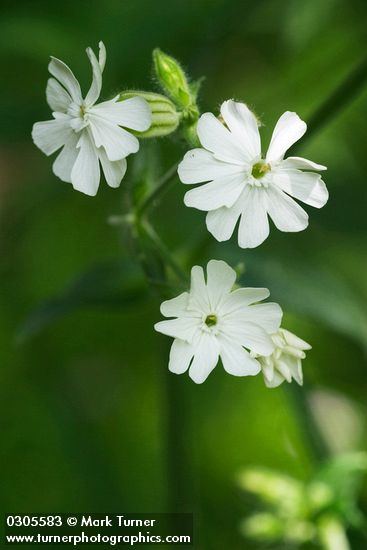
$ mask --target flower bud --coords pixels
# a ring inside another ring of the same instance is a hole
[[[161,51],[158,48],[153,51],[153,61],[155,74],[161,86],[177,105],[183,108],[188,107],[192,102],[191,91],[185,74],[177,60]]]
[[[149,129],[143,132],[131,131],[135,135],[141,138],[161,137],[173,133],[177,128],[180,121],[180,114],[176,109],[175,105],[165,96],[151,92],[139,91],[128,91],[120,93],[120,102],[133,97],[141,97],[146,100],[150,108],[152,115],[152,123]]]

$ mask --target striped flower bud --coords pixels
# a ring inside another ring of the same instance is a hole
[[[142,97],[148,104],[152,114],[152,124],[148,130],[141,132],[134,132],[135,135],[141,138],[161,137],[173,133],[177,128],[180,121],[180,115],[172,101],[163,95],[151,92],[129,90],[120,94],[120,101],[122,101],[134,97]]]

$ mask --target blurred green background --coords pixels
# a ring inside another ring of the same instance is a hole
[[[108,55],[103,84],[104,100],[125,88],[157,89],[151,77],[151,51],[157,46],[179,59],[193,78],[206,75],[200,99],[201,109],[215,111],[223,100],[233,97],[251,105],[264,122],[263,135],[266,141],[279,115],[293,109],[306,121],[363,60],[367,43],[367,3],[361,0],[195,0],[120,0],[61,2],[1,1],[0,61],[2,70],[0,111],[1,309],[0,315],[1,509],[6,512],[70,511],[121,512],[189,510],[195,512],[196,548],[212,550],[266,547],[244,540],[239,530],[240,520],[254,509],[235,484],[238,471],[249,465],[261,465],[305,479],[313,472],[314,460],[306,431],[299,421],[288,388],[266,389],[261,377],[240,379],[226,375],[219,365],[203,386],[195,386],[188,377],[167,374],[169,339],[153,332],[153,323],[160,319],[158,293],[146,291],[140,270],[134,267],[121,230],[106,223],[109,216],[123,212],[126,192],[133,187],[140,160],[129,158],[127,175],[118,191],[109,189],[103,181],[95,199],[80,194],[51,174],[51,162],[30,141],[32,123],[51,118],[45,99],[48,56],[55,55],[70,65],[86,90],[91,78],[85,48],[104,40]],[[176,180],[151,218],[159,233],[185,269],[214,257],[245,266],[242,284],[270,287],[271,295],[285,310],[285,325],[314,346],[304,363],[305,388],[314,417],[331,453],[366,449],[367,256],[366,251],[367,158],[366,151],[367,86],[348,91],[338,110],[296,153],[329,166],[325,178],[331,198],[322,212],[309,208],[310,227],[299,235],[273,231],[265,244],[255,251],[240,251],[234,239],[221,245],[207,236],[203,213],[183,206],[184,187]],[[174,141],[143,142],[140,162],[149,161],[157,174],[181,158],[187,147]],[[48,299],[65,295],[65,289],[87,272],[63,302],[60,298],[26,322],[32,312]],[[359,505],[367,513],[366,486]]]

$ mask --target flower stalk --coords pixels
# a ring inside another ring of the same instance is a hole
[[[174,163],[166,172],[157,183],[153,190],[145,196],[137,207],[136,212],[136,216],[140,218],[147,213],[150,208],[156,205],[164,194],[174,182],[177,177],[177,168],[178,164]]]

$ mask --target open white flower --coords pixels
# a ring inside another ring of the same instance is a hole
[[[189,292],[184,292],[177,297],[162,303],[161,312],[164,316],[176,318],[159,322],[154,326],[157,331],[175,338],[170,351],[169,370],[179,375],[189,369],[189,375],[196,384],[204,382],[217,363],[220,356],[224,368],[228,373],[236,376],[257,375],[260,371],[260,364],[249,352],[265,356],[270,355],[274,349],[274,344],[270,335],[278,330],[281,321],[282,311],[279,305],[274,303],[256,304],[270,295],[266,288],[241,288],[231,291],[236,279],[236,272],[223,261],[210,260],[207,266],[207,280],[205,281],[203,268],[195,265],[191,271],[191,287]]]
[[[257,358],[261,365],[265,383],[267,387],[273,388],[278,386],[285,381],[290,382],[294,379],[299,385],[303,385],[303,377],[301,360],[306,357],[305,351],[311,349],[310,345],[292,333],[285,329],[281,328],[277,333],[272,336],[275,347],[274,352],[268,356],[258,356]]]
[[[240,217],[238,236],[238,245],[243,248],[252,248],[258,246],[268,237],[269,229],[268,214],[279,230],[289,232],[301,231],[308,226],[308,215],[291,197],[298,199],[309,205],[320,208],[327,202],[328,192],[320,175],[314,172],[327,169],[325,167],[300,157],[291,157],[284,159],[285,152],[306,133],[307,125],[295,113],[286,111],[280,118],[275,127],[267,153],[263,159],[257,119],[245,104],[229,100],[221,105],[221,115],[223,123],[211,113],[205,113],[200,117],[197,128],[197,133],[203,148],[197,148],[188,152],[179,166],[178,171],[181,181],[186,184],[210,182],[185,193],[185,205],[208,212],[206,219],[207,228],[219,242],[230,238]]]
[[[126,158],[129,154],[138,152],[139,144],[137,138],[120,126],[138,131],[146,131],[151,123],[151,114],[149,106],[143,98],[136,97],[119,102],[119,95],[111,100],[96,104],[101,92],[103,71],[106,59],[105,45],[100,41],[98,61],[91,48],[86,49],[92,67],[93,75],[92,83],[87,94],[83,100],[80,85],[69,67],[58,59],[52,57],[48,67],[49,71],[53,77],[48,80],[46,91],[47,102],[52,110],[54,119],[34,124],[32,132],[34,143],[47,155],[51,155],[62,147],[61,151],[53,164],[53,172],[63,181],[71,183],[75,189],[93,197],[99,188],[101,164],[108,186],[118,187],[126,171]]]

